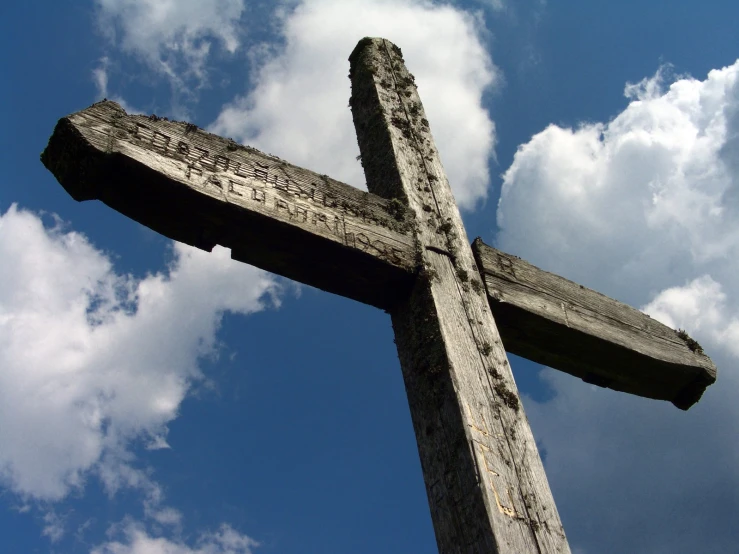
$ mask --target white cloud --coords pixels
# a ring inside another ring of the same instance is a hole
[[[170,507],[167,507],[153,511],[149,514],[152,519],[162,525],[168,525],[178,527],[181,525],[182,519],[182,513],[175,509]]]
[[[106,98],[108,95],[108,82],[109,58],[106,56],[102,56],[99,61],[99,65],[92,71],[93,80],[96,87],[99,98]]]
[[[216,333],[224,310],[247,314],[263,309],[278,290],[272,278],[262,271],[229,260],[229,251],[218,247],[210,254],[178,244],[174,246],[174,260],[168,271],[139,280],[116,274],[108,258],[77,233],[45,228],[37,215],[12,207],[0,219],[0,390],[0,483],[22,497],[54,501],[83,486],[88,475],[97,474],[110,492],[127,485],[145,489],[152,512],[162,511],[158,489],[136,465],[130,449],[136,440],[166,445],[167,424],[177,417],[181,403],[193,383],[203,377],[198,366],[199,357],[216,353]],[[173,514],[161,512],[160,517],[173,521]]]
[[[494,126],[482,104],[482,93],[497,81],[497,73],[480,39],[482,24],[475,16],[448,6],[415,0],[305,0],[283,15],[281,30],[285,40],[284,48],[261,55],[262,62],[254,90],[223,108],[210,130],[283,157],[290,161],[364,188],[362,168],[355,159],[359,152],[347,103],[350,93],[347,58],[358,41],[365,36],[383,36],[401,47],[409,68],[414,74],[451,184],[460,207],[469,208],[486,198],[489,181],[488,166],[495,142]]]
[[[739,224],[737,199],[737,142],[739,94],[737,87],[738,64],[711,72],[705,82],[683,77],[663,92],[662,73],[626,88],[631,104],[611,122],[586,124],[575,130],[551,125],[520,148],[506,173],[498,211],[499,245],[580,282],[597,282],[637,303],[646,303],[650,295],[708,272],[726,286],[734,260],[739,258]],[[602,256],[582,255],[600,251]]]
[[[185,79],[193,78],[202,84],[207,74],[206,63],[215,45],[219,45],[228,53],[234,54],[240,46],[240,19],[245,9],[244,0],[96,0],[100,27],[110,40],[124,51],[140,57],[154,70],[167,76],[173,84],[184,92]]]
[[[637,306],[672,326],[685,328],[704,348],[719,368],[718,380],[691,411],[682,413],[671,405],[597,388],[550,369],[542,374],[557,395],[543,405],[526,399],[526,409],[536,435],[546,452],[546,467],[567,530],[579,540],[573,546],[588,552],[646,552],[650,553],[731,552],[736,543],[731,516],[739,509],[739,445],[735,431],[739,416],[739,373],[736,368],[739,357],[739,279],[739,83],[739,62],[731,66],[710,72],[705,80],[682,77],[666,87],[664,73],[625,88],[630,104],[609,123],[590,123],[573,130],[551,125],[520,148],[506,173],[498,212],[499,246],[551,270]]]
[[[251,538],[236,531],[227,525],[222,525],[217,532],[202,534],[194,546],[189,546],[183,542],[162,537],[154,537],[148,534],[142,526],[133,522],[129,522],[124,529],[124,542],[112,541],[93,549],[90,554],[251,554],[259,544]]]
[[[663,291],[643,309],[645,313],[675,329],[689,327],[695,332],[707,336],[713,345],[720,346],[739,360],[739,320],[736,316],[736,311],[727,306],[727,296],[723,291],[722,285],[706,275],[693,280],[685,286],[669,288]]]

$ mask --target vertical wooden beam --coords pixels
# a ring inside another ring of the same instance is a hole
[[[350,56],[352,89],[351,105],[369,191],[407,206],[415,215],[414,234],[419,272],[411,296],[390,312],[410,406],[438,546],[441,553],[519,554],[534,553],[568,553],[569,549],[533,437],[493,318],[463,224],[444,172],[412,75],[406,70],[400,49],[384,39],[364,38]]]

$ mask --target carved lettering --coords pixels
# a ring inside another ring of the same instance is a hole
[[[321,206],[324,205],[323,202],[324,193],[321,189],[313,187],[311,184],[312,189],[310,197],[310,200],[317,205]]]
[[[252,200],[257,201],[255,202],[265,203],[266,205],[266,199],[265,192],[261,190],[256,189],[252,189]]]
[[[255,178],[256,178],[265,182],[267,182],[268,174],[268,173],[267,169],[260,167],[255,167],[253,171],[254,171]]]
[[[148,126],[141,123],[137,122],[134,131],[134,137],[142,141],[149,141],[150,143],[153,136],[153,132]]]
[[[253,178],[254,176],[253,168],[248,164],[244,164],[240,163],[236,164],[236,168],[233,173],[237,176],[248,179]]]
[[[278,190],[288,193],[290,193],[289,180],[285,176],[276,174],[271,174],[271,184]]]
[[[204,185],[204,188],[208,186],[209,184],[217,187],[223,190],[223,187],[221,183],[220,179],[214,176],[210,176],[206,181]]]
[[[132,131],[133,137],[143,143],[148,145],[166,155],[168,154],[169,145],[171,141],[171,137],[158,130],[152,130],[149,126],[137,122],[135,127]]]
[[[249,187],[237,180],[228,179],[228,184],[221,179],[210,177],[206,173],[228,172],[239,179],[260,181],[291,197],[308,201],[315,205],[338,211],[373,225],[391,228],[388,222],[350,201],[336,196],[325,190],[325,184],[308,182],[299,175],[297,179],[291,177],[290,167],[284,164],[273,166],[255,161],[236,161],[224,154],[215,154],[184,139],[178,139],[175,144],[170,136],[142,122],[136,122],[135,128],[130,130],[134,139],[171,158],[186,162],[185,175],[188,180],[206,179],[202,186],[215,186],[235,196],[245,197]],[[298,212],[283,201],[274,207],[278,210],[291,212],[297,220],[310,223],[341,237],[344,233],[341,224],[344,218],[336,217],[332,220],[324,214],[311,212],[304,208]],[[347,244],[364,251],[371,252],[395,264],[402,262],[402,250],[390,246],[379,240],[372,240],[364,234],[359,238],[349,233],[346,237]],[[253,189],[250,200],[266,204],[265,191]]]
[[[230,159],[222,155],[216,155],[214,165],[216,170],[223,171],[228,171],[231,161]]]
[[[315,195],[315,188],[311,186],[307,188],[286,176],[272,175],[272,183],[277,190],[295,197],[303,199],[313,200]]]
[[[403,251],[396,247],[390,245],[379,239],[372,239],[363,233],[344,232],[344,236],[346,245],[360,250],[366,252],[370,252],[392,263],[397,264],[401,263]]]
[[[298,220],[299,222],[304,223],[308,221],[308,213],[309,213],[307,209],[296,205],[294,213],[294,219]]]
[[[313,213],[312,223],[316,226],[321,227],[321,225],[333,233],[337,233],[338,229],[337,228],[336,221],[334,221],[334,227],[332,228],[328,218],[325,214],[317,213]]]
[[[186,176],[189,180],[194,172],[195,173],[196,173],[198,177],[202,177],[203,173],[202,169],[191,164],[188,164],[187,168],[186,169]]]
[[[152,147],[161,151],[162,153],[167,154],[168,147],[172,138],[159,131],[156,131],[153,136],[152,141]]]
[[[203,148],[197,146],[190,150],[195,153],[195,159],[193,163],[199,163],[201,167],[207,170],[211,171],[215,171],[216,167],[215,166],[214,160],[211,159],[209,151]]]
[[[243,196],[243,194],[242,194],[235,189],[235,186],[240,184],[231,179],[229,179],[229,185],[228,192],[237,196]]]
[[[275,201],[275,209],[279,214],[280,210],[284,210],[288,213],[288,217],[290,214],[290,210],[289,205],[285,200],[278,198]]]
[[[301,184],[290,180],[290,185],[295,191],[295,195],[300,198],[304,198],[313,201],[316,193],[316,188],[311,185],[304,186]]]
[[[274,176],[274,185],[276,189],[280,191],[285,193],[294,195],[291,189],[290,184],[290,180],[283,177]]]
[[[291,220],[301,223],[310,223],[310,224],[328,231],[332,234],[341,236],[342,221],[337,217],[332,219],[324,214],[313,212],[302,206],[293,204],[282,198],[275,198],[275,211],[287,217]]]
[[[369,238],[364,233],[360,233],[356,235],[355,239],[359,249],[363,251],[367,251],[372,248],[372,244]]]

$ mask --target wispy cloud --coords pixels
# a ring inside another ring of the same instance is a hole
[[[42,531],[42,535],[48,537],[51,542],[54,543],[58,542],[65,535],[65,530],[64,519],[55,512],[53,511],[49,511],[43,516],[44,526]]]
[[[97,91],[97,100],[108,99],[116,102],[129,114],[139,114],[145,112],[133,106],[129,103],[121,96],[115,93],[111,93],[108,87],[109,83],[110,57],[104,56],[99,59],[98,64],[92,71],[92,78]]]
[[[119,540],[111,541],[93,549],[90,554],[252,554],[253,549],[260,544],[244,534],[239,533],[227,525],[221,526],[217,531],[201,534],[195,543],[191,546],[180,540],[174,540],[163,537],[152,536],[137,522],[129,521],[119,533],[124,536]]]
[[[106,98],[108,95],[108,78],[109,58],[106,56],[102,56],[99,61],[99,65],[92,71],[92,77],[98,93],[98,98]]]
[[[173,91],[173,100],[176,104],[179,97],[192,98],[194,91],[207,84],[209,61],[217,52],[232,55],[240,49],[242,28],[240,22],[245,9],[245,0],[216,0],[207,2],[195,0],[96,0],[98,27],[115,50],[131,55],[145,64],[151,71],[167,79]]]

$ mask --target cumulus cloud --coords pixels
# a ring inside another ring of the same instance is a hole
[[[93,549],[90,554],[251,554],[254,547],[260,546],[257,542],[245,535],[239,533],[227,525],[223,525],[215,532],[202,534],[194,546],[189,546],[183,542],[162,537],[154,537],[147,533],[143,527],[135,522],[128,522],[123,531],[123,542],[112,541]]]
[[[710,72],[704,80],[681,76],[668,85],[666,69],[625,89],[628,106],[608,123],[587,123],[573,129],[551,125],[519,148],[511,167],[506,171],[498,211],[498,245],[535,263],[636,306],[673,327],[683,327],[698,340],[719,368],[718,380],[691,411],[684,413],[669,405],[591,386],[549,369],[542,376],[557,395],[544,405],[526,399],[527,414],[546,454],[546,467],[566,528],[584,552],[644,552],[653,553],[728,552],[736,547],[730,515],[739,510],[739,444],[734,433],[739,417],[738,393],[739,285],[739,203],[739,87],[739,62]]]
[[[471,208],[486,197],[489,183],[488,165],[495,143],[494,125],[482,104],[482,94],[498,81],[497,72],[480,39],[482,24],[475,16],[448,6],[413,0],[306,0],[284,12],[280,25],[285,47],[260,53],[261,63],[254,90],[225,106],[210,130],[286,158],[290,161],[363,188],[364,182],[361,166],[355,159],[359,153],[347,100],[350,94],[347,57],[363,36],[383,36],[400,46],[410,70],[414,73],[450,181],[460,207]]]
[[[100,28],[110,40],[124,51],[140,58],[156,71],[168,77],[175,87],[184,92],[187,79],[192,77],[201,84],[207,75],[207,61],[215,46],[220,46],[224,51],[232,54],[236,52],[241,44],[239,23],[245,8],[244,0],[214,0],[206,2],[194,0],[96,0]]]
[[[64,231],[60,225],[46,229],[38,216],[13,206],[0,219],[0,394],[0,484],[25,498],[54,501],[82,488],[88,475],[97,475],[110,492],[125,486],[141,487],[146,492],[152,517],[172,522],[178,517],[160,506],[161,494],[142,470],[136,468],[131,446],[144,442],[156,447],[166,446],[167,425],[178,415],[179,407],[193,383],[203,378],[198,363],[201,357],[217,353],[216,333],[225,310],[248,315],[276,301],[277,285],[267,273],[230,260],[228,250],[217,248],[210,254],[178,244],[174,246],[174,259],[167,271],[139,279],[116,274],[109,259],[78,233]]]
[[[609,123],[588,123],[574,129],[552,125],[521,146],[505,176],[498,210],[499,244],[580,281],[592,280],[622,292],[625,283],[638,283],[639,291],[631,289],[627,295],[641,304],[667,286],[673,286],[708,272],[722,283],[728,281],[731,261],[739,258],[739,226],[737,192],[736,134],[739,129],[737,76],[739,64],[711,72],[705,81],[688,78],[678,79],[664,91],[663,72],[625,89],[630,105]],[[607,246],[607,256],[581,256],[582,252],[602,251]]]

